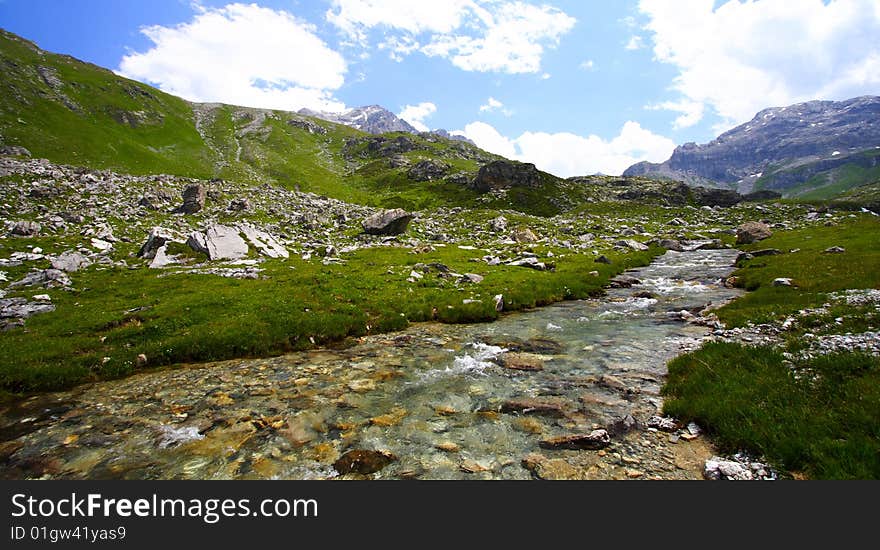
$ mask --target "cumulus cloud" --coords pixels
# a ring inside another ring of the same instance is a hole
[[[557,46],[561,37],[573,28],[576,20],[557,8],[545,5],[536,5],[514,0],[447,0],[443,2],[413,2],[409,0],[333,0],[333,4],[326,14],[326,19],[363,46],[368,46],[369,31],[374,28],[383,28],[386,39],[381,43],[394,60],[418,51],[428,56],[446,58],[455,66],[466,71],[516,73],[540,73],[542,57],[546,49]]]
[[[172,27],[156,26],[145,27],[141,31],[153,44],[149,50],[125,55],[117,71],[124,76],[154,84],[164,91],[195,101],[216,102],[290,110],[306,107],[327,111],[342,111],[346,106],[333,97],[333,92],[342,86],[347,67],[342,55],[330,48],[317,36],[315,27],[285,11],[277,11],[252,4],[247,5],[235,3],[221,8],[196,7],[198,11],[192,21]]]
[[[429,131],[429,127],[425,124],[425,119],[430,118],[437,110],[436,104],[429,102],[423,102],[416,105],[406,105],[397,116],[410,124],[420,132],[425,132]]]
[[[533,163],[542,170],[564,177],[601,173],[611,175],[618,175],[631,165],[641,161],[660,162],[667,160],[676,146],[672,140],[643,129],[638,122],[627,121],[617,136],[610,140],[605,140],[596,135],[582,136],[570,133],[560,133],[526,132],[514,139],[506,137],[489,124],[477,121],[467,125],[462,133],[483,149],[512,159]]]
[[[671,86],[682,97],[665,105],[684,114],[675,121],[678,128],[694,125],[702,119],[702,113],[710,109],[722,118],[724,129],[749,120],[761,109],[816,99],[839,99],[877,93],[880,81],[880,4],[875,0],[799,0],[795,8],[788,0],[728,1],[718,6],[716,0],[639,0],[639,10],[647,19],[646,30],[650,33],[655,59],[676,66],[678,74]]]

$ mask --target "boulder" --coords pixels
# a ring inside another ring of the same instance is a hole
[[[789,287],[793,286],[793,282],[791,278],[777,278],[773,280],[772,286],[777,287]]]
[[[172,233],[168,230],[160,227],[154,227],[150,232],[146,240],[139,250],[137,256],[148,259],[154,259],[158,250],[169,242],[173,242],[176,240]]]
[[[234,260],[246,257],[249,251],[248,245],[240,235],[238,229],[221,225],[213,225],[203,232],[193,232],[186,243],[196,251],[206,254],[210,260]]]
[[[769,238],[772,234],[771,228],[767,225],[761,222],[747,222],[737,227],[736,231],[737,237],[736,244],[749,244]]]
[[[518,243],[536,243],[539,239],[534,232],[527,228],[518,228],[511,234],[511,238]]]
[[[408,225],[414,216],[401,209],[393,209],[379,212],[363,220],[362,225],[365,233],[373,235],[396,235],[404,233]]]
[[[541,174],[534,164],[503,160],[499,160],[488,163],[481,168],[476,178],[470,186],[477,191],[485,193],[493,190],[506,189],[517,187],[537,188],[541,186],[542,182]]]
[[[194,184],[186,187],[183,193],[184,204],[177,210],[180,212],[186,214],[193,214],[199,212],[204,208],[207,195],[207,191],[204,185],[200,184]]]
[[[624,240],[615,241],[614,245],[623,247],[628,248],[635,251],[646,251],[650,248],[647,245],[631,239],[624,239]]]
[[[846,252],[846,248],[838,246],[834,246],[824,250],[823,254],[842,254]]]
[[[17,236],[24,236],[29,237],[38,235],[41,230],[41,227],[39,223],[31,221],[20,221],[15,223],[11,231],[11,234]]]
[[[228,206],[227,210],[232,211],[245,211],[250,209],[250,204],[247,198],[238,198],[232,200]]]
[[[679,241],[668,239],[661,239],[658,244],[661,247],[665,249],[678,252],[682,252],[684,250],[683,247]]]
[[[82,268],[88,267],[91,263],[89,259],[80,253],[75,251],[68,251],[51,260],[52,268],[58,270],[70,273],[75,272]]]

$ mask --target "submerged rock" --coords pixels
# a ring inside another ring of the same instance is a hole
[[[334,469],[342,475],[353,473],[368,475],[379,471],[398,459],[396,456],[387,451],[361,450],[351,450],[344,454],[337,460],[333,464]]]
[[[502,354],[499,359],[501,366],[508,369],[524,371],[540,371],[544,369],[544,361],[542,357],[536,354],[512,352]]]
[[[577,434],[561,436],[547,439],[540,441],[540,447],[547,449],[564,449],[587,450],[596,450],[604,448],[610,444],[611,440],[610,436],[607,431],[603,429],[594,430],[588,434]]]

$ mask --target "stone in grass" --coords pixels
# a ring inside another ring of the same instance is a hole
[[[178,212],[186,214],[194,214],[204,209],[207,196],[207,191],[204,185],[200,184],[194,184],[186,187],[183,193],[183,205],[178,208]]]
[[[772,284],[775,287],[793,287],[793,282],[791,278],[775,278]]]
[[[19,221],[11,228],[11,234],[15,236],[22,236],[29,237],[38,235],[41,230],[41,227],[39,223],[31,221]]]
[[[339,459],[334,462],[333,466],[336,471],[343,475],[353,473],[357,473],[363,475],[368,475],[379,471],[398,459],[395,455],[387,451],[363,450],[351,450],[342,455]]]
[[[747,222],[737,227],[736,232],[737,237],[736,244],[748,244],[769,238],[772,234],[770,227],[765,223],[751,221],[753,222]]]
[[[246,257],[249,251],[248,245],[240,235],[238,229],[220,225],[213,225],[203,232],[193,232],[186,243],[196,251],[206,254],[210,260],[234,260]]]
[[[414,216],[401,209],[393,209],[379,212],[369,217],[362,221],[362,226],[365,233],[373,235],[398,235],[405,232],[408,225]]]
[[[822,253],[827,254],[842,254],[846,252],[846,248],[838,246],[834,246],[827,249]]]

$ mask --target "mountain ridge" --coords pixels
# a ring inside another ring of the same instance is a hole
[[[687,143],[676,148],[669,160],[657,164],[644,162],[633,165],[624,172],[624,176],[641,176],[680,180],[691,185],[716,186],[735,188],[742,193],[765,189],[782,192],[785,196],[802,196],[806,198],[825,198],[871,180],[880,173],[880,96],[861,96],[843,101],[814,101],[762,110],[749,122],[729,130],[707,144]]]

